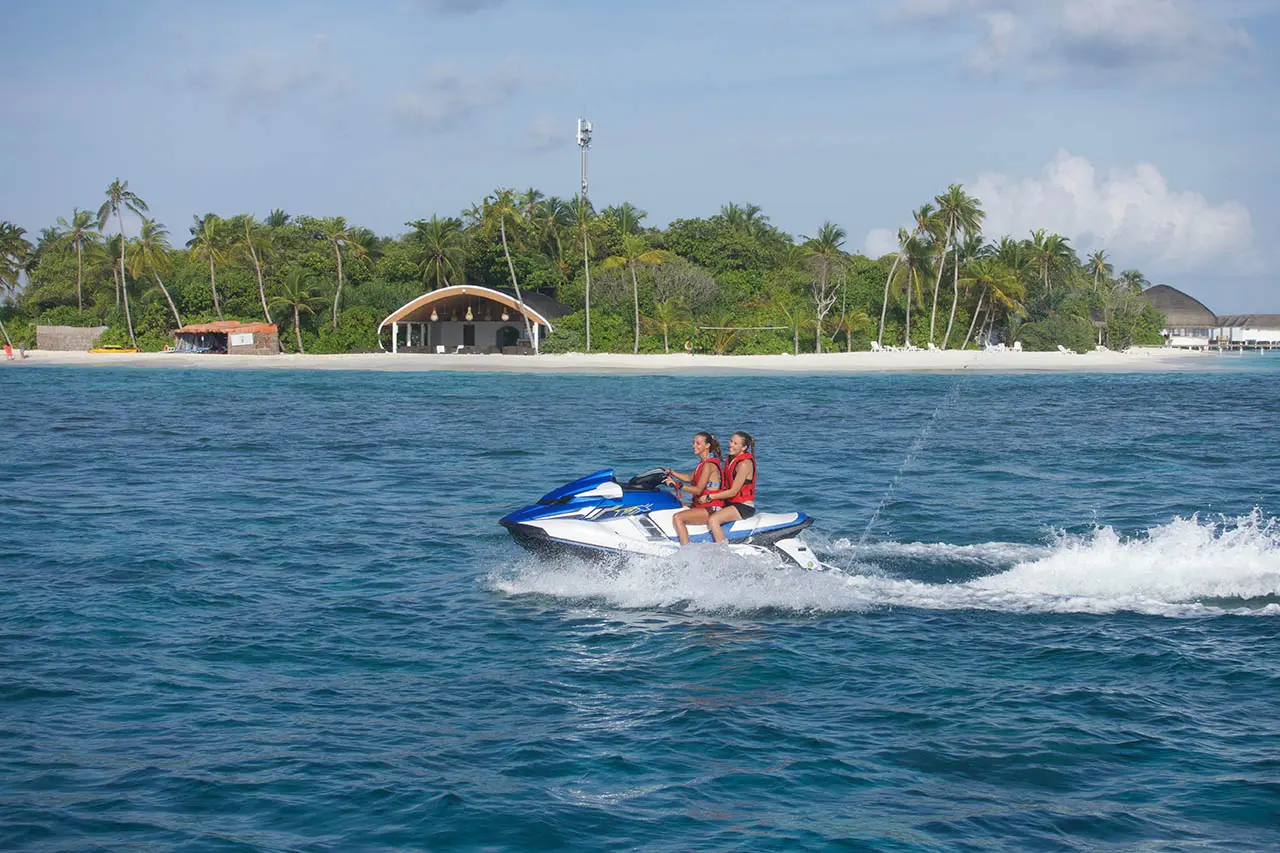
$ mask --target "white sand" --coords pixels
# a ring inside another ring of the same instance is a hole
[[[607,374],[766,374],[779,373],[822,374],[884,372],[1160,372],[1211,369],[1220,365],[1219,360],[1205,352],[1142,347],[1123,352],[1097,351],[1080,354],[998,351],[870,352],[748,356],[583,354],[579,353],[530,356],[504,355],[353,354],[347,355],[282,355],[269,356],[157,353],[106,353],[31,351],[25,361],[0,361],[0,368],[45,366],[264,369],[372,370],[405,372],[436,371]]]

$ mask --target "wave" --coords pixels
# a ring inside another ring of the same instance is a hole
[[[669,558],[633,557],[606,564],[578,560],[530,561],[489,577],[491,587],[509,595],[535,595],[624,609],[673,609],[690,612],[738,614],[780,612],[811,615],[904,607],[937,610],[988,610],[1023,613],[1136,613],[1173,617],[1198,617],[1223,615],[1280,616],[1280,520],[1255,511],[1242,517],[1207,520],[1195,514],[1127,536],[1106,525],[1084,534],[1056,533],[1043,546],[996,542],[971,545],[880,542],[860,546],[844,541],[809,541],[831,564],[819,571],[777,566],[772,560],[738,556],[712,545],[694,545]],[[939,583],[911,578],[909,566],[926,569],[940,562],[985,567],[985,574],[963,582]]]

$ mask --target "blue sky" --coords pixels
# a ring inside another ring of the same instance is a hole
[[[649,225],[714,213],[725,201],[752,202],[792,234],[811,234],[828,218],[847,229],[850,248],[881,252],[914,208],[957,181],[981,198],[992,235],[1044,227],[1066,234],[1080,250],[1106,247],[1118,269],[1137,265],[1153,280],[1186,289],[1217,312],[1280,311],[1278,180],[1280,0],[716,0],[633,4],[539,0],[394,0],[373,4],[337,2],[68,2],[6,4],[6,50],[0,57],[0,101],[9,120],[0,144],[0,215],[36,233],[76,207],[96,209],[110,180],[124,178],[178,238],[198,213],[286,212],[345,216],[382,234],[402,233],[409,219],[455,213],[500,185],[571,196],[578,187],[577,116],[594,121],[590,195],[598,206],[629,200],[649,212]]]

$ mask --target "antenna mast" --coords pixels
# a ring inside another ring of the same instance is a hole
[[[585,205],[588,193],[587,166],[587,152],[591,144],[592,125],[590,121],[580,118],[577,123],[577,142],[581,150],[581,194]]]

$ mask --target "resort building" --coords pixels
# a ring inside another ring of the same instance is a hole
[[[1155,310],[1165,315],[1164,335],[1169,346],[1194,348],[1223,347],[1246,348],[1270,348],[1280,346],[1280,314],[1216,315],[1200,302],[1187,294],[1166,285],[1156,285],[1143,292]]]
[[[1215,314],[1196,299],[1185,293],[1167,285],[1156,285],[1142,292],[1155,310],[1165,316],[1165,327],[1163,331],[1167,345],[1176,347],[1205,348],[1209,346],[1213,330],[1218,324]]]
[[[553,321],[569,313],[568,307],[543,294],[522,290],[519,301],[513,290],[470,285],[454,285],[421,295],[390,314],[378,327],[379,348],[393,352],[466,353],[536,353],[542,340],[554,331]]]
[[[1246,348],[1265,348],[1280,347],[1280,314],[1246,314],[1242,315],[1219,315],[1213,336],[1220,346]]]
[[[280,353],[277,325],[265,323],[246,323],[235,321],[219,321],[207,323],[187,325],[175,330],[175,350],[179,352],[229,354],[273,355]]]

